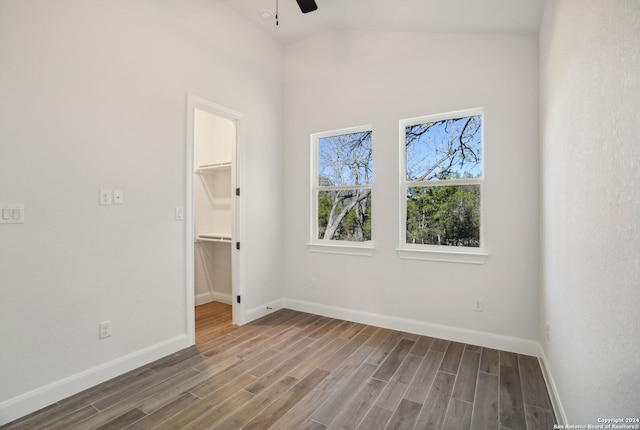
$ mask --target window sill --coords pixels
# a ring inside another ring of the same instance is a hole
[[[311,252],[348,255],[363,256],[372,256],[375,250],[373,246],[370,242],[366,244],[356,244],[341,242],[336,243],[308,243],[308,248]]]
[[[405,259],[431,261],[447,262],[454,263],[479,264],[484,264],[489,255],[487,251],[483,249],[471,250],[457,250],[447,249],[445,250],[435,249],[400,248],[396,250],[401,259]]]

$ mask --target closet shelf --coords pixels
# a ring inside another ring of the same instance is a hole
[[[201,165],[197,167],[194,173],[199,174],[209,174],[223,169],[227,169],[231,167],[231,162],[220,162],[222,163],[217,163],[211,164]]]
[[[196,236],[196,242],[220,242],[231,243],[232,239],[231,240],[231,236],[221,235],[212,235],[202,234]]]

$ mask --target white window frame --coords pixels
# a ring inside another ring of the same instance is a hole
[[[364,125],[362,126],[352,127],[316,133],[312,133],[310,138],[311,148],[311,163],[310,170],[311,174],[310,189],[311,204],[310,211],[310,241],[307,248],[312,252],[350,255],[365,256],[372,256],[375,249],[373,242],[373,222],[372,225],[372,240],[360,242],[354,241],[332,240],[318,239],[318,192],[322,190],[341,189],[371,189],[372,201],[373,203],[373,184],[347,186],[329,187],[319,185],[319,173],[318,169],[319,159],[319,140],[323,138],[369,131],[373,132],[372,125]],[[372,135],[372,151],[373,149],[373,133]]]
[[[399,170],[400,176],[400,212],[399,245],[396,251],[401,259],[423,260],[460,263],[484,264],[489,254],[485,246],[484,227],[484,188],[485,168],[484,131],[485,127],[484,108],[469,109],[405,119],[399,121],[400,166]],[[471,116],[481,116],[482,120],[481,137],[481,166],[482,176],[478,178],[446,180],[429,182],[423,181],[407,181],[406,164],[406,127],[424,123],[466,117]],[[441,245],[410,244],[406,242],[407,189],[411,187],[438,186],[445,186],[448,185],[480,185],[480,247],[447,246]]]

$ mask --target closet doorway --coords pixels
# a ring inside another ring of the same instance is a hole
[[[189,334],[195,343],[194,307],[213,302],[223,303],[232,306],[232,322],[238,325],[241,305],[238,277],[239,269],[239,207],[240,191],[238,177],[238,128],[242,114],[199,97],[188,94],[188,176],[187,228],[188,300]]]

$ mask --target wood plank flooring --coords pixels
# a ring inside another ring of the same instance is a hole
[[[330,429],[539,430],[552,430],[555,420],[537,358],[288,310],[281,310],[240,328],[231,324],[231,306],[213,302],[196,308],[196,345],[75,395],[1,428],[6,429],[101,429],[213,429],[217,430],[256,429]]]

